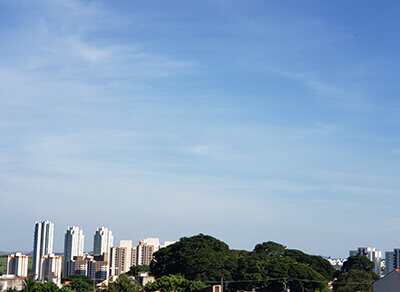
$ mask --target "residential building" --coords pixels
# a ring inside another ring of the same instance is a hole
[[[33,275],[34,279],[38,279],[39,277],[41,259],[43,256],[51,254],[53,250],[54,224],[47,220],[45,221],[35,223],[34,239],[33,248]]]
[[[385,252],[385,275],[388,274],[395,269],[400,269],[400,249],[395,249],[391,252]]]
[[[63,271],[63,275],[65,276],[69,276],[68,271],[68,261],[72,260],[74,256],[83,256],[84,254],[84,237],[83,230],[80,228],[76,226],[72,226],[67,229],[65,236],[64,244]]]
[[[113,240],[114,240],[111,229],[110,229],[106,227],[98,227],[96,231],[94,236],[94,240],[93,253],[96,255],[101,255],[105,253],[107,253],[108,254],[110,249],[113,245]]]
[[[7,291],[13,291],[10,289],[14,289],[17,291],[22,291],[22,290],[24,287],[24,282],[25,278],[23,277],[18,277],[14,275],[4,275],[0,276],[0,292]]]
[[[62,257],[61,256],[57,256],[53,254],[49,254],[41,257],[40,266],[39,280],[43,282],[44,282],[48,281],[53,282],[60,286],[61,282],[62,259]]]
[[[396,292],[400,291],[400,270],[398,269],[394,269],[396,270],[393,270],[382,278],[374,282],[373,287],[373,291],[376,292]]]
[[[157,247],[153,245],[150,245],[145,242],[140,240],[138,245],[136,247],[136,265],[149,265],[153,258],[153,255],[156,250],[158,250],[159,246]]]
[[[108,259],[108,254],[104,253],[103,255],[91,255],[87,254],[83,256],[75,256],[72,260],[68,261],[67,270],[68,268],[68,274],[71,275],[75,274],[84,275],[89,277],[97,283],[105,282],[109,278],[110,272],[110,267]]]
[[[350,256],[355,256],[359,255],[360,256],[364,256],[374,263],[374,272],[379,276],[381,276],[381,259],[382,253],[374,248],[368,247],[360,247],[356,250],[352,250],[349,252]]]
[[[19,277],[27,277],[28,275],[28,263],[29,257],[19,252],[18,253],[9,255],[7,259],[7,274],[9,275],[13,275]]]
[[[132,247],[132,240],[120,240],[120,247],[110,247],[110,276],[118,276],[123,273],[129,272],[131,266],[136,264],[132,264],[132,254],[136,251]]]

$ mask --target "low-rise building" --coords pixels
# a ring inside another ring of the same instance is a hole
[[[0,292],[6,291],[9,289],[15,289],[18,291],[22,290],[24,287],[24,280],[27,278],[23,277],[18,277],[14,275],[2,275],[4,276],[0,276]]]
[[[27,277],[28,275],[28,265],[29,257],[19,252],[17,252],[17,253],[9,255],[7,259],[7,274],[12,275],[19,277]]]
[[[53,254],[49,254],[41,257],[40,264],[39,277],[39,281],[44,282],[48,281],[56,283],[57,285],[61,285],[61,281],[62,261],[62,257]]]

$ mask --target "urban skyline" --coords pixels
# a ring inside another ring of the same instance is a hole
[[[10,236],[0,238],[0,250],[31,249],[30,223],[41,217],[49,218],[58,226],[79,226],[88,231],[101,226],[112,226],[116,241],[152,232],[164,240],[201,233],[210,234],[229,243],[232,248],[251,250],[254,243],[271,240],[314,254],[344,257],[349,246],[375,246],[382,250],[392,250],[399,242],[396,224],[400,218],[396,205],[400,191],[400,122],[398,35],[399,19],[395,13],[400,9],[399,1],[389,0],[385,2],[354,0],[319,1],[211,0],[198,1],[158,0],[152,1],[58,0],[16,1],[0,0],[0,66],[0,221],[7,222],[1,230]],[[57,230],[53,250],[63,252],[63,234]],[[131,224],[134,219],[144,220],[146,224]]]

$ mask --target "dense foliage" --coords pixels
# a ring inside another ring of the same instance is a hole
[[[69,282],[71,283],[67,286],[75,291],[84,292],[94,291],[95,289],[95,283],[93,280],[86,276],[82,275],[71,275],[71,276],[64,278],[64,282]]]
[[[185,279],[182,275],[170,275],[168,276],[163,276],[159,278],[154,282],[150,282],[146,284],[145,289],[147,291],[153,291],[170,292],[174,291],[179,292],[188,292],[193,291],[207,287],[207,285],[203,283],[198,281],[190,280]]]
[[[257,244],[252,252],[229,249],[228,245],[210,236],[201,234],[188,238],[184,237],[178,242],[155,253],[155,257],[150,266],[152,274],[157,278],[174,274],[180,274],[187,279],[202,281],[208,283],[219,283],[222,277],[232,290],[250,290],[254,288],[270,291],[282,291],[285,282],[291,291],[321,291],[327,289],[327,283],[333,279],[334,269],[323,257],[308,255],[300,251],[287,249],[282,245],[272,242]]]
[[[341,292],[369,291],[372,291],[373,282],[379,278],[374,271],[374,263],[370,261],[366,257],[362,256],[352,256],[344,263],[340,271],[339,270],[336,274],[337,279],[334,284],[334,291]]]
[[[200,234],[200,235],[188,238],[184,237],[179,242],[162,249],[155,253],[155,260],[151,262],[150,268],[153,275],[157,278],[165,275],[176,274],[181,274],[186,278],[191,280],[208,281],[218,281],[222,278],[232,280],[232,273],[236,268],[237,261],[234,254],[226,244],[210,236]]]
[[[133,266],[129,269],[131,270],[127,272],[127,274],[133,276],[137,276],[139,272],[146,272],[150,274],[150,267],[146,265],[139,265],[137,266]]]
[[[133,277],[126,274],[121,274],[115,282],[109,284],[109,286],[108,291],[113,292],[139,292],[143,290],[143,288],[137,284],[134,278]]]

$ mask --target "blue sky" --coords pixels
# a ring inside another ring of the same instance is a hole
[[[158,236],[167,241],[203,232],[225,241],[233,248],[252,249],[256,243],[271,240],[315,254],[345,257],[349,249],[359,246],[373,246],[385,251],[399,246],[398,208],[400,164],[399,35],[400,21],[396,13],[400,8],[397,1],[223,1],[17,1],[5,0],[0,3],[0,181],[0,219],[3,223],[0,250],[28,250],[32,248],[33,226],[35,221],[49,219],[55,223],[55,249],[61,251],[66,227],[72,224],[83,227],[86,237],[86,249],[90,251],[95,227],[103,225],[111,227],[117,240]]]

